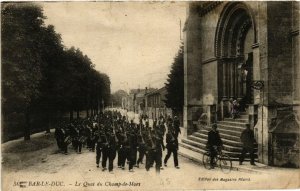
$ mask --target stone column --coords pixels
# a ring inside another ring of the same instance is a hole
[[[203,87],[202,89],[202,66],[201,62],[202,58],[202,54],[201,47],[202,49],[201,38],[201,23],[198,11],[197,4],[190,4],[187,8],[188,21],[185,27],[184,32],[184,110],[184,123],[185,132],[186,136],[190,134],[194,131],[193,120],[193,109],[201,106],[200,99],[202,96]]]
[[[260,55],[259,48],[259,44],[257,43],[252,45],[253,53],[253,80],[261,80],[260,63],[259,58],[260,60],[259,55]],[[254,90],[254,98],[253,103],[255,104],[259,104],[260,100],[260,91],[258,90]]]
[[[248,110],[249,120],[249,124],[251,129],[254,129],[255,122],[257,121],[257,110],[258,106],[256,105],[255,105],[252,104],[248,105]]]
[[[226,97],[229,98],[230,98],[230,71],[229,62],[226,62]]]
[[[239,79],[238,66],[238,62],[235,62],[234,64],[235,78],[235,97],[238,98],[239,96],[239,85],[238,82],[239,84],[238,77]]]
[[[226,64],[223,60],[222,67],[222,76],[223,80],[222,83],[222,90],[223,88],[222,95],[223,93],[222,97],[225,98],[227,97],[226,94],[227,89],[226,91],[227,84],[226,81]]]
[[[230,77],[230,86],[229,84],[230,90],[230,98],[233,98],[234,96],[234,76],[235,78],[234,73],[234,63],[232,62],[229,63]]]
[[[224,120],[224,103],[223,98],[220,103],[221,111],[220,110],[221,114],[221,120]]]
[[[211,113],[211,108],[208,104],[208,106],[206,106],[207,116],[207,125],[210,126],[211,126],[211,116],[212,118]]]

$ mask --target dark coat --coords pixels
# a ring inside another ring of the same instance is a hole
[[[208,136],[207,147],[218,146],[222,146],[223,144],[223,143],[220,136],[218,131],[215,131],[211,130],[208,134]]]
[[[254,148],[254,144],[256,141],[255,142],[254,134],[253,130],[246,128],[248,129],[243,130],[242,134],[241,132],[241,138],[240,136],[241,141],[243,144],[243,146],[249,149],[253,149]]]
[[[174,119],[174,128],[177,133],[179,133],[180,132],[181,134],[180,126],[180,122],[179,119]]]
[[[178,149],[178,140],[174,134],[168,133],[166,135],[166,148],[169,149]]]

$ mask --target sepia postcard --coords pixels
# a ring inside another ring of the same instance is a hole
[[[299,29],[300,1],[1,1],[1,179],[1,190],[6,191],[52,191],[135,190],[219,190],[300,189],[300,125],[300,90]]]

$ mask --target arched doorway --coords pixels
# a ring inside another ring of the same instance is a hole
[[[250,11],[244,3],[236,2],[232,3],[228,3],[225,7],[220,16],[216,32],[215,43],[215,55],[218,60],[218,67],[219,77],[218,81],[219,97],[219,101],[223,100],[238,99],[243,109],[248,104],[252,104],[254,99],[253,96],[253,91],[251,88],[251,84],[253,77],[253,59],[252,46],[256,41],[255,25]]]

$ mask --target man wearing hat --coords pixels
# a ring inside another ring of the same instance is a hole
[[[214,160],[217,154],[219,148],[220,149],[222,147],[223,143],[220,136],[218,131],[217,130],[217,124],[213,124],[212,127],[213,128],[209,131],[208,136],[207,147],[210,153],[210,165],[212,170],[214,167]]]
[[[178,147],[178,140],[176,136],[175,137],[175,132],[171,125],[168,127],[168,131],[166,135],[166,140],[167,146],[166,144],[167,151],[167,155],[166,155],[164,160],[164,164],[165,168],[167,166],[167,162],[173,152],[174,164],[175,168],[179,169],[178,160],[178,153],[177,155]]]
[[[140,127],[139,132],[137,136],[138,147],[139,157],[137,161],[137,166],[138,168],[140,163],[143,164],[143,160],[146,150],[145,141],[146,133],[142,124],[140,124]]]
[[[149,136],[151,148],[147,151],[149,155],[148,161],[146,157],[146,169],[148,172],[151,166],[155,161],[155,165],[156,173],[160,173],[161,166],[162,160],[162,150],[165,150],[165,147],[163,143],[163,140],[159,134],[158,131],[153,130],[153,131]]]
[[[102,165],[105,169],[106,166],[106,162],[108,158],[109,163],[108,168],[109,172],[111,172],[112,174],[113,168],[113,163],[116,156],[116,153],[117,141],[115,133],[114,134],[113,130],[109,129],[108,134],[107,132],[108,145],[109,143],[107,150],[107,155],[103,154],[103,158]],[[104,163],[105,165],[103,165]]]
[[[177,116],[174,116],[173,124],[175,133],[175,137],[178,138],[178,134],[180,133],[181,134],[180,126],[180,122]]]
[[[103,126],[101,123],[99,127],[98,125],[96,132],[95,133],[95,140],[97,145],[96,148],[96,160],[97,168],[99,168],[99,164],[101,156],[102,151],[104,144],[104,139],[105,141],[104,134]]]
[[[239,159],[239,163],[241,166],[243,162],[246,154],[248,151],[250,155],[250,163],[251,165],[255,165],[254,159],[255,157],[254,153],[254,149],[256,141],[254,137],[254,133],[253,130],[251,130],[249,125],[247,125],[246,129],[242,131],[240,139],[243,144],[243,148],[241,152],[241,154]]]
[[[137,138],[136,128],[135,125],[133,126],[129,129],[129,137],[128,135],[130,147],[129,153],[130,151],[129,156],[130,159],[129,160],[131,164],[131,166],[133,166],[137,167],[136,163],[137,161],[137,149],[138,145]],[[131,172],[133,172],[133,168],[132,168],[128,170]]]

